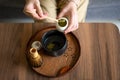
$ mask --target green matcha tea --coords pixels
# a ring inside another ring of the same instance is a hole
[[[58,19],[58,24],[62,27],[64,27],[67,23],[68,22],[64,19],[60,19],[59,21]]]
[[[55,44],[51,43],[50,42],[47,46],[47,49],[50,51],[52,51],[55,46]]]
[[[53,36],[48,37],[45,41],[46,45],[45,46],[48,50],[49,51],[55,51],[60,49],[60,47],[61,49],[64,44],[64,39],[62,37],[55,35]]]

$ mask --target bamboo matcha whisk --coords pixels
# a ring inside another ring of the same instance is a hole
[[[41,57],[40,54],[39,55],[37,49],[33,48],[31,48],[29,52],[28,57],[29,62],[32,67],[40,67],[42,65],[42,61],[43,62]]]

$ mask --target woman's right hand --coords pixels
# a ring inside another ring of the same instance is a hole
[[[43,12],[41,6],[40,5],[40,1],[38,0],[26,0],[26,3],[23,11],[26,15],[31,17],[35,20],[41,20],[46,18],[47,14]]]

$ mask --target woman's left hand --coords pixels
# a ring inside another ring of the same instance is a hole
[[[78,21],[77,8],[76,4],[73,2],[69,2],[68,4],[64,6],[60,13],[59,12],[58,18],[65,17],[67,17],[69,21],[69,23],[68,27],[65,31],[65,34],[75,30],[78,29]]]

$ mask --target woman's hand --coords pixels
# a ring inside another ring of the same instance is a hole
[[[40,20],[45,18],[47,15],[48,14],[44,13],[43,12],[40,5],[40,1],[38,0],[26,0],[26,4],[23,11],[25,14],[31,17],[36,20]]]
[[[77,8],[76,4],[73,2],[69,2],[68,4],[64,6],[58,16],[58,18],[63,17],[67,17],[69,21],[69,23],[68,27],[65,31],[65,33],[67,33],[75,30],[78,29],[78,21]]]

